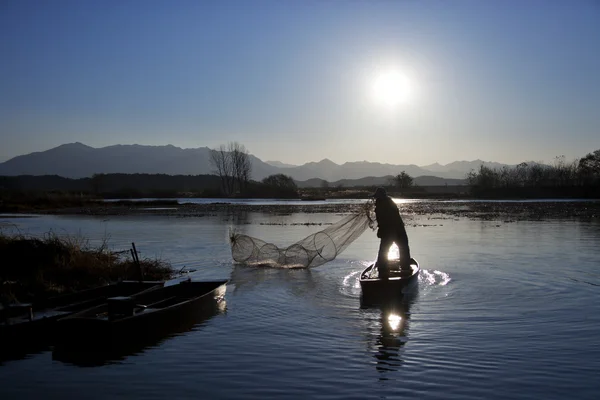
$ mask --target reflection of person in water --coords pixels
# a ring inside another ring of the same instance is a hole
[[[401,301],[396,304],[386,305],[381,308],[381,333],[377,338],[376,345],[379,350],[373,355],[377,360],[376,368],[378,372],[396,371],[401,365],[400,350],[406,343],[406,334],[408,326],[409,310],[414,296],[404,297]],[[384,376],[380,379],[386,379]]]

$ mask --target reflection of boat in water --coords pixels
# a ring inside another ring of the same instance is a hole
[[[374,263],[367,267],[360,275],[360,284],[362,292],[361,299],[361,304],[364,306],[383,304],[401,297],[405,293],[413,289],[413,285],[417,285],[420,268],[418,262],[413,258],[411,258],[410,267],[406,269],[400,268],[399,260],[390,261],[389,270],[389,276],[386,278],[379,277]]]
[[[86,347],[92,348],[96,347],[120,345],[137,342],[141,338],[151,336],[159,336],[170,331],[174,327],[186,320],[207,314],[214,314],[225,294],[227,280],[205,281],[195,281],[187,280],[175,284],[137,294],[132,296],[111,298],[104,304],[80,312],[61,319],[57,323],[57,344],[62,345]]]
[[[59,345],[54,347],[52,355],[53,359],[58,361],[83,367],[91,367],[104,365],[121,362],[128,357],[143,353],[149,349],[158,347],[165,342],[187,334],[190,332],[198,330],[209,320],[215,316],[226,312],[226,303],[224,300],[214,304],[214,307],[206,308],[200,312],[191,314],[188,318],[184,318],[157,331],[155,330],[139,336],[135,341],[118,342],[112,343],[109,347],[103,346],[96,347],[90,346],[84,348],[75,346],[63,345]]]

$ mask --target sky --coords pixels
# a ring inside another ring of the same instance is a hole
[[[558,155],[572,161],[600,148],[600,0],[431,1],[423,0],[276,1],[80,0],[2,0],[0,6],[0,161],[77,141],[96,148],[118,144],[172,145],[184,148],[211,147],[237,141],[262,160],[274,160],[297,165],[327,158],[339,164],[354,161],[425,165],[477,159],[513,164],[525,161],[551,162]]]

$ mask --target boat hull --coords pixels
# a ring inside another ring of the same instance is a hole
[[[410,270],[392,269],[390,271],[389,277],[386,279],[379,278],[376,274],[375,264],[372,264],[363,271],[360,276],[361,296],[361,304],[365,306],[382,304],[396,300],[402,297],[407,291],[412,290],[418,282],[418,278],[420,267],[417,261],[411,257]]]
[[[167,334],[178,326],[190,319],[198,319],[205,315],[213,315],[216,311],[225,294],[227,280],[214,281],[191,282],[185,281],[174,285],[166,286],[150,293],[131,296],[130,300],[134,303],[134,310],[131,315],[120,315],[115,317],[109,309],[110,305],[106,304],[74,314],[57,322],[59,335],[58,346],[101,347],[117,345],[122,345]]]
[[[43,300],[35,301],[31,304],[23,305],[4,310],[7,314],[0,321],[0,349],[3,354],[27,354],[30,349],[37,349],[53,342],[56,336],[55,328],[58,320],[80,311],[103,303],[108,298],[116,296],[128,296],[163,286],[165,282],[153,281],[124,281],[117,283],[103,286],[69,294],[54,297]]]

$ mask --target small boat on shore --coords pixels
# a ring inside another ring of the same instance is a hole
[[[379,277],[377,269],[374,263],[367,267],[361,274],[359,279],[362,292],[361,303],[366,306],[380,304],[399,298],[417,282],[420,269],[418,262],[412,257],[410,263],[410,268],[400,268],[399,260],[391,262],[389,270],[389,276],[386,278]]]
[[[161,287],[165,284],[161,281],[123,281],[116,283],[77,292],[35,301],[31,303],[15,304],[9,305],[0,309],[0,341],[3,345],[12,347],[26,345],[42,340],[50,340],[57,320],[82,310],[102,304],[109,298],[117,296],[127,296]]]
[[[203,281],[196,281],[186,280],[175,284],[130,296],[121,296],[110,298],[101,305],[78,312],[57,321],[57,344],[64,346],[98,347],[138,340],[149,335],[158,335],[164,331],[168,331],[173,325],[190,318],[195,318],[205,313],[209,314],[213,313],[225,296],[227,280]]]

